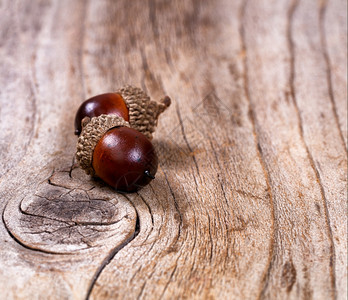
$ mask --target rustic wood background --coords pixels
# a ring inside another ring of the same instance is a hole
[[[341,0],[245,0],[170,1],[54,0],[1,0],[0,5],[0,200],[0,299],[174,299],[347,299],[347,0]],[[83,100],[94,95],[115,90],[127,83],[142,87],[156,100],[168,94],[174,103],[161,117],[154,141],[161,162],[155,181],[136,194],[117,194],[101,183],[90,179],[73,162],[76,138],[73,133],[74,113]]]

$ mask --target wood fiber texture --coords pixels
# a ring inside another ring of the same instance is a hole
[[[204,0],[176,1],[50,0],[1,0],[0,5],[0,186],[0,299],[339,299],[347,299],[347,2],[343,0]],[[83,100],[98,94],[115,91],[126,84],[142,87],[155,101],[169,94],[173,104],[160,118],[153,140],[160,162],[156,180],[135,194],[118,194],[101,182],[90,178],[74,162],[76,139],[73,126],[75,112]]]

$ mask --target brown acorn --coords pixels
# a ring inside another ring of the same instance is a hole
[[[158,102],[151,100],[149,96],[144,91],[139,88],[128,85],[120,89],[114,93],[101,94],[91,98],[82,103],[76,114],[75,121],[75,134],[80,135],[83,125],[88,122],[92,118],[104,114],[108,115],[110,114],[119,116],[128,121],[131,127],[141,132],[151,140],[159,116],[171,103],[170,97],[166,96]]]
[[[129,123],[122,118],[116,115],[101,115],[92,118],[90,122],[84,127],[78,140],[76,157],[82,167],[87,173],[100,178],[118,191],[127,192],[133,192],[148,184],[154,177],[156,173],[158,165],[158,159],[153,146],[149,139],[145,135],[130,127]]]
[[[108,115],[111,114],[121,116],[125,121],[129,121],[129,112],[127,107],[123,98],[120,94],[116,93],[107,93],[105,94],[98,95],[86,100],[82,103],[77,111],[75,118],[75,134],[80,136],[83,127],[82,120],[89,120],[94,117],[104,114]]]
[[[148,184],[155,176],[158,165],[158,159],[153,146],[149,139],[135,129],[127,127],[114,127],[105,133],[98,142],[94,150],[92,164],[95,174],[118,191],[131,192],[135,191]]]

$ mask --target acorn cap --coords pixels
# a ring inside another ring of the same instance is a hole
[[[83,128],[77,142],[77,148],[76,157],[78,161],[80,166],[86,173],[91,175],[95,175],[95,172],[92,166],[92,162],[93,154],[95,147],[100,139],[106,132],[112,128],[117,127],[130,127],[129,123],[122,118],[116,115],[101,115],[90,119],[85,117],[82,121]]]
[[[153,101],[142,89],[128,85],[124,87],[117,91],[123,98],[129,111],[129,123],[131,127],[141,132],[151,140],[153,138],[152,134],[155,130],[155,126],[157,126],[158,117],[166,108],[170,106],[171,102],[170,98],[167,96],[163,98],[160,102]]]

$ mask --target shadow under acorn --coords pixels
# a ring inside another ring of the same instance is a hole
[[[176,143],[173,140],[169,139],[167,140],[154,140],[153,142],[158,158],[159,162],[159,166],[167,168],[167,167],[176,170],[181,170],[187,168],[188,164],[192,163],[192,157],[193,149],[190,149],[187,145],[181,144],[180,145]]]

